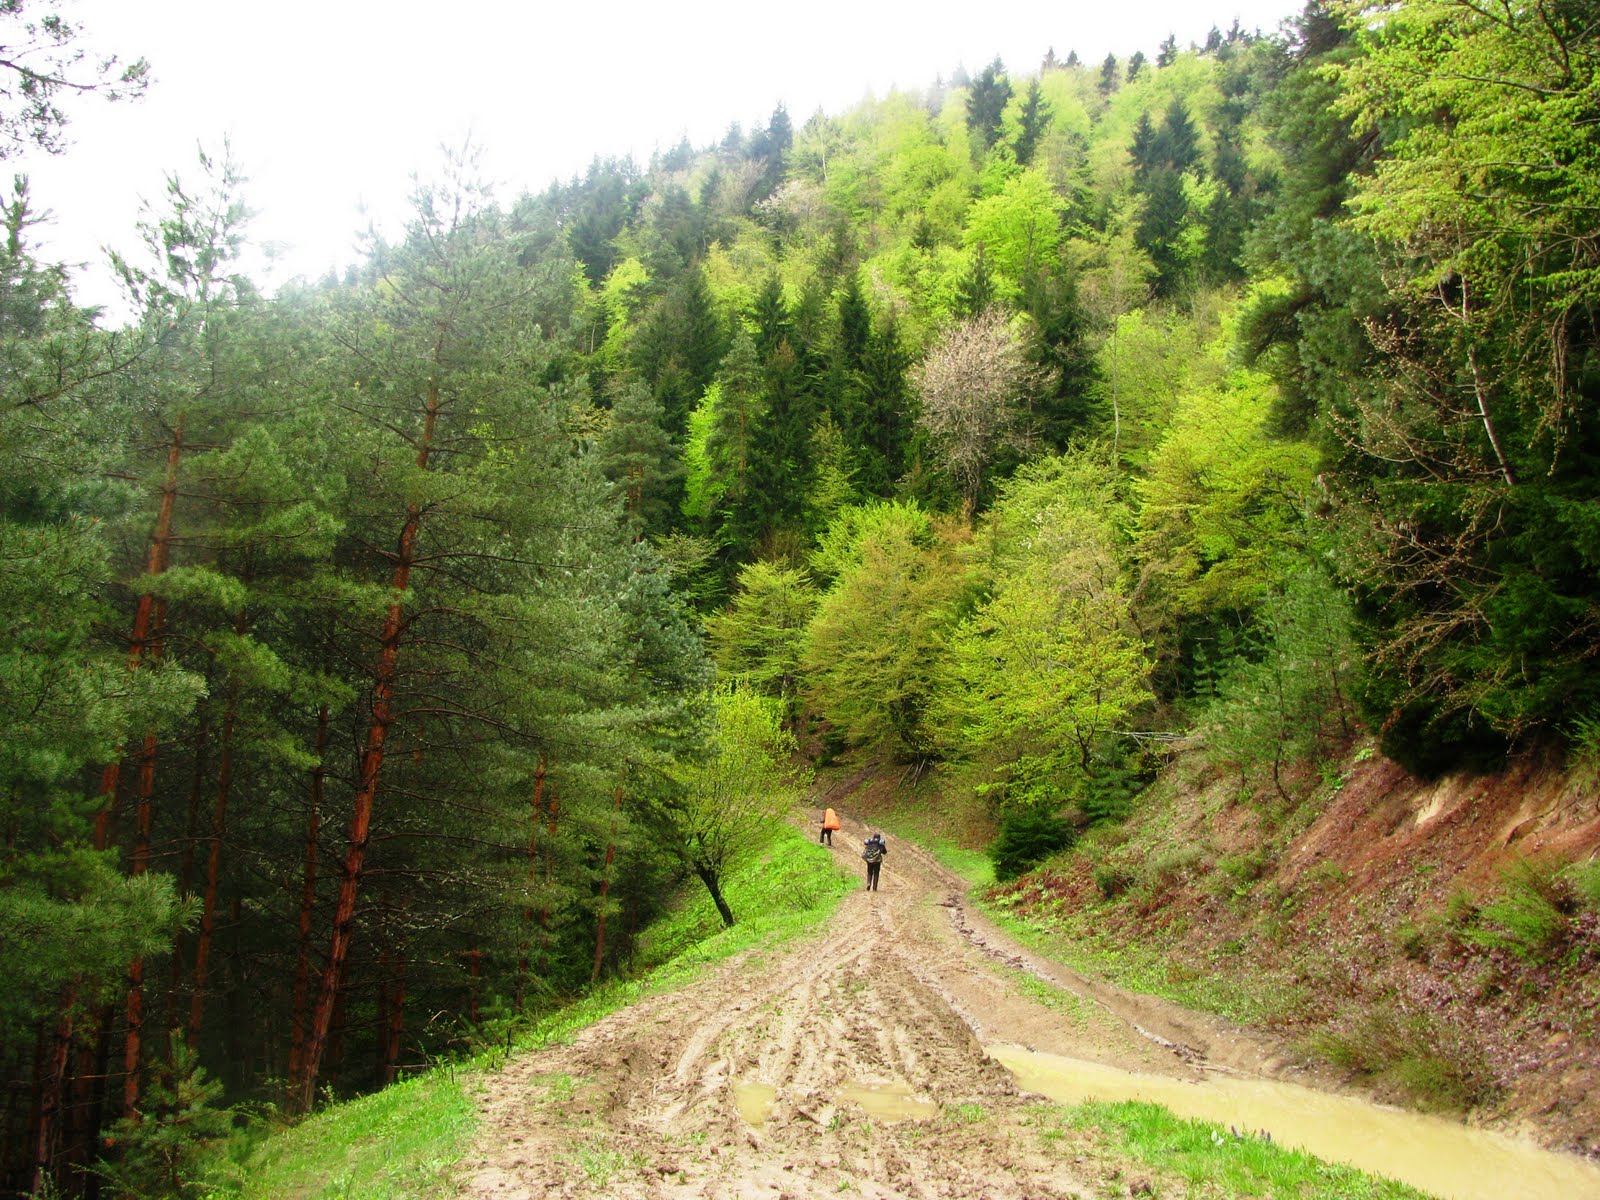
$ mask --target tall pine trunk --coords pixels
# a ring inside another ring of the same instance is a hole
[[[408,505],[395,556],[391,584],[392,599],[387,610],[374,677],[372,715],[358,779],[351,826],[335,908],[329,950],[307,1036],[297,1107],[302,1112],[309,1111],[314,1098],[316,1081],[332,1021],[334,1004],[349,951],[357,898],[390,725],[400,647],[404,631],[404,596],[409,585],[421,522],[421,506],[415,502]],[[418,468],[426,471],[441,401],[436,382],[429,380],[424,421],[416,458]]]
[[[177,492],[178,470],[182,455],[184,424],[181,415],[172,431],[158,512],[147,553],[146,579],[152,578],[166,571],[170,558],[172,520]],[[138,597],[129,644],[128,668],[135,671],[149,654],[153,638],[159,642],[157,604],[153,592],[147,590]],[[120,749],[103,771],[100,789],[102,804],[96,820],[93,842],[96,849],[109,847],[122,765]]]
[[[73,1012],[77,1002],[77,985],[67,985],[58,1004],[58,1017],[40,1091],[38,1120],[31,1193],[36,1196],[47,1195],[46,1187],[50,1179],[50,1169],[56,1157],[55,1148],[60,1136],[61,1115],[74,1028]]]
[[[144,1011],[144,958],[136,957],[128,964],[122,1113],[135,1118],[140,1090]],[[166,570],[170,561],[172,520],[176,502],[178,472],[183,450],[183,419],[180,415],[172,430],[157,517],[147,556],[146,579],[158,576]],[[140,749],[135,835],[131,861],[131,874],[138,877],[148,871],[150,830],[152,825],[154,780],[158,743],[154,729],[145,733]],[[129,670],[136,670],[144,661],[154,665],[163,655],[165,606],[147,589],[138,600],[129,651]],[[96,823],[95,842],[97,849],[108,845],[121,767],[120,757],[106,768],[101,783],[102,806]],[[101,1021],[108,1030],[110,1021]]]

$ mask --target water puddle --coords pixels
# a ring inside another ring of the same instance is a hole
[[[1250,1131],[1268,1131],[1276,1143],[1404,1182],[1447,1200],[1565,1200],[1600,1195],[1600,1167],[1499,1134],[1471,1129],[1445,1119],[1410,1113],[1282,1082],[1216,1076],[1193,1082],[1121,1070],[1101,1064],[1007,1046],[991,1046],[986,1051],[1015,1074],[1021,1087],[1062,1103],[1134,1100],[1158,1103],[1181,1116]]]
[[[905,1120],[925,1120],[935,1118],[939,1113],[939,1106],[931,1101],[917,1098],[908,1086],[902,1083],[865,1084],[852,1081],[840,1090],[836,1098],[839,1102],[850,1102],[858,1105],[873,1119],[889,1123]]]
[[[768,1117],[776,1095],[776,1089],[771,1085],[759,1083],[734,1084],[733,1091],[736,1105],[741,1116],[752,1127],[759,1129],[764,1125]]]

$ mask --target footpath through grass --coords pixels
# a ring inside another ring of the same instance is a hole
[[[640,958],[648,969],[636,978],[608,983],[468,1059],[444,1064],[373,1094],[330,1106],[295,1126],[243,1132],[214,1156],[203,1182],[189,1193],[213,1200],[437,1200],[454,1194],[454,1167],[469,1148],[477,1128],[472,1092],[482,1073],[497,1070],[509,1055],[560,1041],[643,996],[686,986],[709,965],[755,946],[767,948],[808,933],[827,920],[855,880],[838,870],[831,854],[786,825],[765,854],[727,879],[724,891],[739,923],[726,930],[703,889],[697,889],[678,912],[654,926],[643,939]]]

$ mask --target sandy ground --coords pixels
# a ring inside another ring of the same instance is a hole
[[[962,882],[912,845],[892,844],[878,892],[856,891],[815,939],[729,959],[686,989],[641,1001],[582,1032],[572,1043],[523,1055],[483,1082],[480,1137],[462,1165],[461,1193],[471,1197],[805,1197],[844,1194],[868,1198],[982,1197],[999,1200],[1140,1195],[1150,1182],[1086,1154],[1071,1138],[1041,1136],[1036,1097],[1024,1093],[982,1047],[1003,1042],[1142,1070],[1192,1076],[1202,1070],[1275,1073],[1270,1048],[1191,1013],[1084,980],[1022,951],[964,904]],[[847,821],[832,850],[846,868],[865,875],[859,852],[866,829]],[[1030,975],[1049,980],[1073,995],[1034,985]]]

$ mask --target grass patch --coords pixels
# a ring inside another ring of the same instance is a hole
[[[469,1144],[476,1127],[475,1109],[460,1080],[447,1071],[438,1070],[391,1086],[378,1093],[335,1105],[255,1145],[237,1145],[234,1151],[245,1150],[211,1175],[222,1177],[207,1194],[255,1200],[423,1200],[450,1194],[453,1168]]]
[[[1427,1194],[1405,1184],[1372,1176],[1351,1167],[1331,1164],[1302,1151],[1284,1148],[1254,1136],[1239,1137],[1211,1123],[1178,1118],[1162,1106],[1141,1102],[1091,1102],[1076,1107],[1050,1109],[1040,1115],[1039,1128],[1047,1140],[1068,1130],[1097,1135],[1109,1150],[1186,1184],[1186,1195],[1229,1200],[1236,1197],[1272,1197],[1276,1200],[1429,1200]],[[1170,1194],[1163,1187],[1156,1194]]]
[[[993,862],[984,851],[967,849],[941,839],[921,843],[945,867],[960,876],[972,887],[987,887],[995,881]]]
[[[1273,973],[1218,971],[1213,964],[1202,970],[1187,968],[1172,958],[1165,946],[1153,941],[1120,942],[1096,927],[1098,909],[1053,914],[1048,921],[1031,920],[990,903],[979,901],[984,913],[1018,942],[1082,974],[1102,978],[1130,990],[1146,993],[1246,1024],[1266,1024],[1288,1016],[1305,1006],[1307,987]]]
[[[640,939],[639,957],[644,969],[651,970],[685,959],[680,965],[696,965],[731,955],[747,945],[804,934],[830,916],[839,899],[857,883],[854,856],[837,857],[838,852],[821,845],[785,824],[760,860],[746,864],[722,882],[724,895],[737,921],[731,929],[725,928],[706,890],[693,880],[679,907],[653,924]]]
[[[560,1041],[641,997],[686,986],[712,964],[753,947],[770,948],[790,938],[808,935],[824,922],[856,879],[841,872],[828,852],[785,825],[764,855],[729,876],[724,890],[739,922],[726,930],[700,887],[676,913],[656,925],[645,939],[645,961],[654,967],[640,977],[610,982],[528,1026],[501,1032],[471,1058],[446,1064],[368,1096],[330,1106],[297,1125],[235,1139],[210,1165],[206,1178],[209,1200],[438,1200],[455,1194],[455,1168],[476,1134],[476,1112],[468,1089],[474,1072],[497,1070],[512,1050],[529,1050]],[[631,1165],[604,1145],[583,1147],[574,1165],[593,1184]],[[548,1082],[553,1091],[573,1086],[569,1078],[552,1076]]]
[[[1018,991],[1029,996],[1047,1008],[1068,1018],[1079,1031],[1087,1031],[1099,1024],[1108,1023],[1114,1025],[1119,1024],[1107,1015],[1104,1009],[1093,1001],[1055,985],[1024,970],[1012,969],[1008,974],[1012,985]]]

